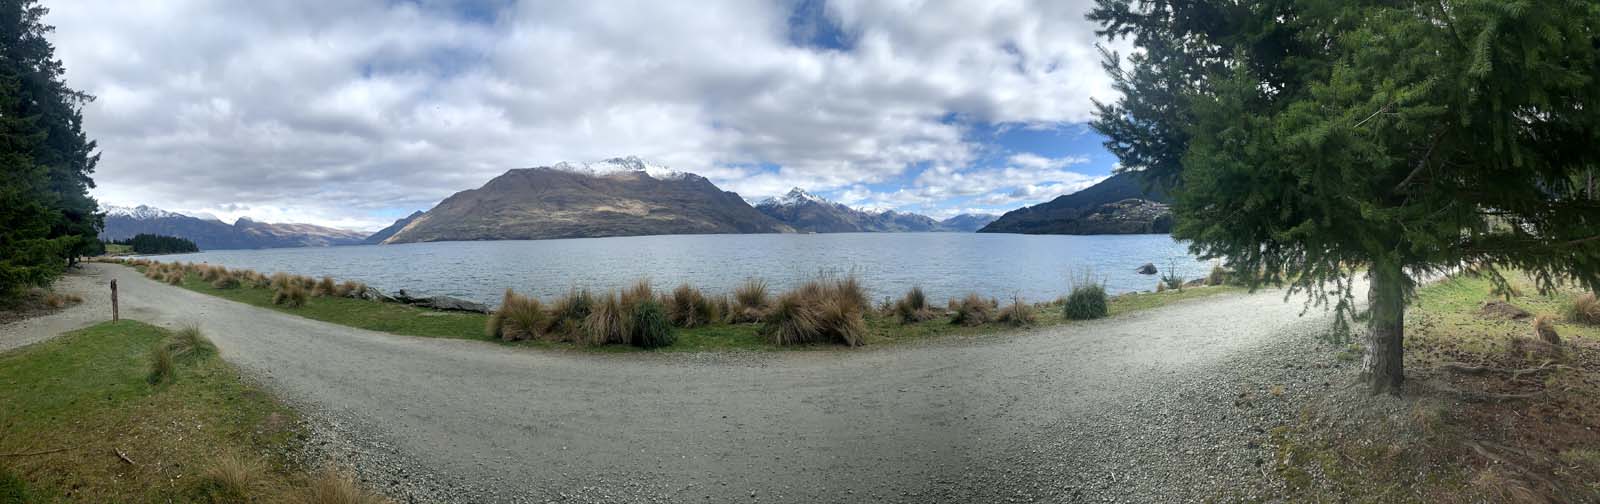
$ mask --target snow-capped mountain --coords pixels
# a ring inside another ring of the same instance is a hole
[[[797,187],[782,196],[766,198],[755,206],[761,212],[802,232],[830,233],[839,232],[918,232],[941,231],[971,231],[976,229],[949,228],[927,216],[884,209],[857,209],[822,198]]]
[[[364,233],[307,224],[278,224],[257,222],[243,217],[231,225],[207,214],[204,218],[177,213],[143,205],[133,207],[106,206],[105,226],[99,236],[105,240],[122,240],[143,233],[180,237],[191,240],[203,250],[299,247],[359,244],[366,237]]]
[[[608,159],[595,162],[560,162],[551,166],[552,169],[595,176],[608,176],[623,173],[642,173],[652,178],[660,180],[676,180],[684,178],[687,174],[683,172],[674,170],[661,165],[649,163],[636,156],[628,156]]]

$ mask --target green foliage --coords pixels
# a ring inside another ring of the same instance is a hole
[[[141,233],[125,240],[113,241],[114,244],[129,246],[134,253],[143,254],[163,254],[197,252],[198,248],[192,241],[183,238],[145,233]]]
[[[1371,311],[1365,320],[1398,339],[1405,305],[1416,287],[1408,273],[1431,272],[1464,264],[1526,270],[1544,290],[1569,280],[1600,288],[1600,206],[1586,186],[1600,162],[1600,60],[1600,5],[1593,2],[1476,0],[1395,2],[1314,0],[1238,3],[1100,0],[1090,19],[1101,23],[1104,37],[1129,37],[1140,50],[1125,59],[1107,52],[1107,65],[1122,96],[1116,103],[1099,104],[1094,126],[1123,164],[1174,195],[1175,237],[1188,240],[1197,256],[1225,260],[1233,271],[1251,272],[1250,286],[1282,280],[1318,304],[1332,303],[1342,322],[1353,307],[1352,269],[1365,267],[1373,279]],[[1397,344],[1373,347],[1378,354],[1400,351]]]
[[[0,240],[0,297],[12,297],[25,287],[46,285],[80,257],[104,250],[96,237],[102,221],[95,201],[86,193],[93,184],[90,177],[99,156],[91,154],[95,146],[82,132],[80,107],[92,97],[67,87],[63,80],[64,66],[55,58],[47,34],[54,29],[41,22],[48,11],[33,0],[20,0],[0,5],[0,167]]]
[[[1102,283],[1088,283],[1075,286],[1063,305],[1063,315],[1070,320],[1084,320],[1102,318],[1108,315],[1108,298]]]
[[[675,342],[676,336],[671,322],[668,318],[667,314],[661,303],[653,299],[646,298],[640,300],[629,308],[631,318],[632,344],[642,348],[651,349],[669,346]]]

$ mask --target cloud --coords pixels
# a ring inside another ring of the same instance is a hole
[[[95,194],[105,201],[238,215],[237,207],[281,219],[373,229],[512,168],[633,154],[699,174],[753,199],[801,186],[820,191],[898,183],[900,188],[860,199],[913,206],[1050,182],[1072,186],[1065,168],[1082,161],[1014,154],[1000,167],[975,166],[999,145],[971,134],[977,124],[1058,125],[1089,119],[1091,97],[1113,96],[1093,48],[1093,26],[1083,19],[1089,1],[1007,1],[889,2],[865,0],[710,0],[693,4],[648,1],[398,2],[379,0],[250,2],[83,0],[50,4],[55,43],[71,85],[99,97],[85,109],[87,129],[103,150]]]

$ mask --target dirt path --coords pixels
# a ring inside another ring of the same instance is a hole
[[[106,318],[104,282],[117,277],[123,293],[123,316],[160,324],[200,323],[229,359],[310,410],[352,443],[335,454],[353,461],[375,485],[425,501],[834,502],[1193,500],[1217,494],[1259,470],[1264,432],[1290,416],[1297,400],[1335,386],[1348,370],[1305,334],[1323,323],[1298,318],[1302,305],[1274,293],[1218,296],[1102,321],[990,338],[947,340],[920,345],[838,351],[717,354],[611,355],[531,351],[478,342],[393,336],[294,317],[156,283],[125,267],[92,263],[62,286],[71,292],[82,288],[88,303],[53,316],[0,328],[0,350]]]

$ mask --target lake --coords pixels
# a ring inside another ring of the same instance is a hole
[[[729,293],[747,277],[763,277],[774,291],[787,289],[819,274],[856,273],[875,300],[897,296],[919,284],[936,303],[971,292],[1004,300],[1018,294],[1028,301],[1052,300],[1067,293],[1072,279],[1088,271],[1105,282],[1111,293],[1154,290],[1158,277],[1134,273],[1138,265],[1153,263],[1164,272],[1170,267],[1190,279],[1209,273],[1210,265],[1190,257],[1185,245],[1166,235],[1113,235],[1079,236],[957,233],[843,233],[829,234],[676,235],[521,241],[438,242],[392,245],[207,251],[158,257],[163,261],[204,262],[268,273],[279,272],[360,281],[391,294],[402,287],[413,295],[446,295],[496,305],[506,287],[548,299],[580,286],[602,291],[624,287],[639,278],[649,278],[659,291],[687,282],[710,293]]]

